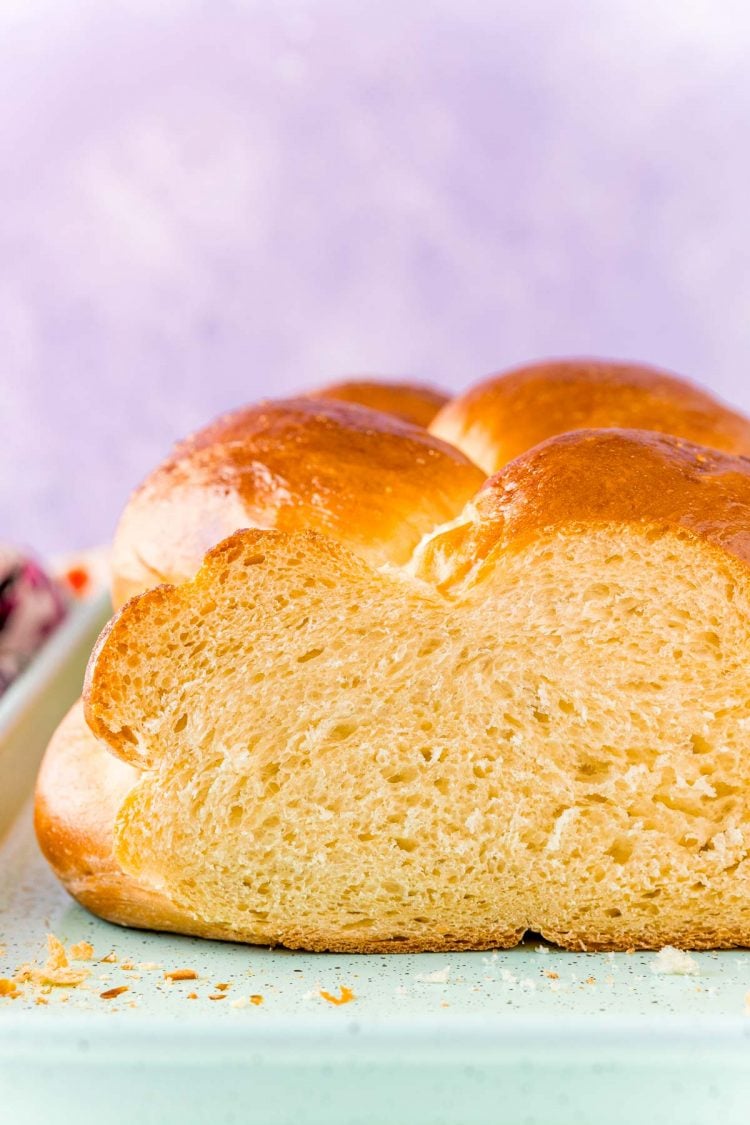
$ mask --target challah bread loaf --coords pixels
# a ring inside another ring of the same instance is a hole
[[[358,380],[348,380],[331,384],[311,392],[306,393],[306,397],[333,400],[358,404],[390,414],[414,424],[427,427],[438,411],[448,400],[448,396],[436,389],[422,384]]]
[[[477,948],[512,945],[530,928],[571,949],[750,944],[750,695],[750,463],[670,438],[615,430],[555,438],[524,455],[490,481],[460,519],[422,544],[411,569],[380,568],[320,533],[240,531],[211,551],[195,579],[177,587],[159,587],[130,602],[105,631],[89,665],[86,706],[89,726],[122,761],[142,772],[115,814],[114,860],[127,877],[188,920],[185,930],[302,948],[363,951]]]
[[[489,475],[520,454],[547,438],[574,430],[593,428],[629,428],[667,433],[732,454],[750,455],[750,421],[719,402],[716,398],[683,379],[643,365],[584,359],[570,359],[526,365],[489,378],[449,402],[436,416],[430,427],[432,433],[460,449]]]
[[[117,607],[136,594],[162,582],[178,582],[195,574],[209,548],[240,527],[317,530],[345,543],[375,565],[406,562],[422,536],[455,515],[480,486],[485,477],[463,454],[418,427],[382,413],[350,404],[303,398],[266,402],[226,414],[181,443],[132,496],[116,530],[112,558],[113,599]]]

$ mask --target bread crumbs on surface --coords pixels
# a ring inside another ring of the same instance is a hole
[[[698,974],[699,970],[698,964],[690,954],[673,946],[666,946],[659,950],[654,959],[650,964],[651,972],[658,975],[685,975]]]
[[[219,982],[221,983],[216,983],[215,987],[217,991],[221,991],[226,992],[231,986],[231,982]]]
[[[449,964],[440,969],[426,974],[417,974],[415,979],[420,982],[433,983],[448,983],[451,970]]]
[[[356,999],[355,995],[351,989],[345,986],[341,986],[338,998],[322,988],[319,994],[323,999],[332,1004],[338,1006],[346,1004]]]
[[[100,993],[100,998],[104,1000],[108,1000],[116,998],[129,990],[128,986],[122,985],[110,989]]]
[[[210,994],[208,998],[212,1001],[216,1001],[223,1000],[227,998],[226,992],[220,992],[218,993]]]
[[[134,963],[129,961],[124,961],[119,966],[121,970],[126,971],[131,971],[135,969]]]
[[[87,961],[92,959],[94,954],[94,948],[92,944],[87,941],[83,940],[69,946],[69,957],[75,960]]]
[[[19,996],[21,992],[16,981],[5,978],[0,978],[0,997],[9,997],[14,999]]]
[[[116,963],[118,959],[117,955],[113,952],[110,952],[109,954],[101,958],[99,963]]]
[[[544,975],[551,980],[559,980],[559,974],[552,970],[545,970]]]
[[[147,971],[158,970],[164,967],[158,963],[154,962],[143,962],[138,964],[138,968],[142,970]]]
[[[258,1006],[264,1003],[264,997],[260,994],[252,994],[249,999],[251,1004]]]
[[[178,969],[164,972],[164,980],[179,981],[194,980],[198,979],[198,973],[193,969]]]
[[[592,985],[592,986],[596,984],[596,978],[592,975],[588,977],[587,977],[585,981],[586,985]]]
[[[245,996],[242,996],[235,999],[230,1002],[230,1007],[238,1009],[244,1008],[250,1006],[250,1002],[249,998]]]
[[[30,983],[37,986],[76,987],[84,982],[91,972],[87,969],[74,969],[70,967],[67,953],[63,944],[56,936],[50,933],[47,937],[47,945],[48,955],[45,964],[41,966],[35,963],[27,963],[19,967],[14,978],[20,983]]]
[[[190,1000],[198,1000],[198,995],[194,992],[190,992],[192,993],[188,993],[186,998]]]

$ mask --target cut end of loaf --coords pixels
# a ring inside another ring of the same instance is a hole
[[[750,808],[748,803],[750,602],[747,565],[719,527],[730,506],[746,502],[747,468],[714,461],[700,475],[689,451],[636,436],[608,435],[606,442],[587,436],[560,445],[572,463],[586,449],[593,481],[605,450],[637,459],[645,497],[653,457],[678,459],[695,526],[687,528],[665,511],[656,523],[591,502],[589,521],[570,517],[513,532],[513,514],[477,499],[477,519],[487,536],[480,570],[451,589],[451,599],[399,572],[380,572],[322,536],[241,532],[214,550],[194,582],[149,593],[124,610],[101,645],[89,676],[88,712],[96,734],[145,771],[118,811],[114,854],[124,873],[173,900],[181,910],[242,940],[341,950],[480,948],[511,943],[532,929],[574,949],[744,944],[750,941]],[[546,482],[548,511],[561,482],[539,462],[528,477]],[[698,526],[702,502],[716,516],[713,527]]]

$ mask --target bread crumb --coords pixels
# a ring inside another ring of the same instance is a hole
[[[90,971],[86,969],[70,969],[67,953],[63,944],[54,934],[47,934],[48,957],[44,965],[40,967],[36,964],[27,963],[19,967],[15,978],[18,982],[25,983],[29,982],[39,986],[75,987],[83,983]]]
[[[559,980],[559,974],[552,970],[546,970],[544,973],[545,976],[551,980]]]
[[[120,964],[120,968],[124,971],[131,971],[135,969],[135,965],[131,961],[127,961]]]
[[[6,996],[11,998],[15,998],[21,994],[16,981],[5,978],[0,978],[0,996]]]
[[[106,1000],[113,999],[128,991],[128,986],[121,986],[115,987],[100,993],[100,998]]]
[[[196,992],[192,992],[187,994],[187,999],[193,1000],[197,1000],[198,996]]]
[[[345,986],[341,986],[340,991],[340,995],[337,997],[322,989],[320,991],[320,996],[325,1000],[332,1004],[339,1006],[353,1001],[356,997],[352,990]]]
[[[592,975],[588,977],[587,977],[585,981],[586,984],[591,985],[595,985],[596,983],[596,978]]]
[[[194,980],[198,979],[198,973],[192,969],[178,969],[176,970],[168,971],[164,973],[164,979],[173,981]]]
[[[656,955],[650,965],[651,973],[662,975],[683,975],[696,974],[700,971],[696,960],[686,952],[671,946],[664,946]]]
[[[114,963],[118,960],[117,956],[113,951],[108,954],[100,959],[100,963]]]
[[[264,1000],[263,996],[259,994],[252,994],[250,997],[250,1003],[256,1006],[263,1004]],[[347,1001],[334,1001],[334,1003],[343,1003]]]
[[[235,999],[230,1002],[230,1006],[237,1009],[244,1008],[250,1005],[250,1001],[248,997],[242,996]]]
[[[44,996],[38,995],[35,999],[35,1005],[48,1005],[48,1000]]]
[[[429,983],[448,983],[450,972],[450,966],[446,966],[429,974],[417,974],[416,980]]]
[[[504,982],[509,983],[517,983],[517,978],[511,971],[506,968],[501,970],[501,977]]]
[[[74,944],[69,947],[69,956],[73,959],[86,961],[92,959],[94,954],[94,948],[92,944],[87,941],[83,940]]]
[[[210,994],[208,998],[213,1001],[223,1000],[227,998],[226,992],[217,992],[219,993]]]
[[[231,987],[231,983],[227,982],[216,983],[215,987],[217,991],[221,991],[225,992]]]
[[[148,971],[155,970],[162,968],[162,966],[155,962],[143,962],[138,965],[139,969]]]

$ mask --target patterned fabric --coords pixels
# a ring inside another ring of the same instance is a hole
[[[49,634],[53,631],[66,615],[66,598],[61,587],[32,560],[9,548],[0,548],[0,694],[4,691],[28,662]]]

